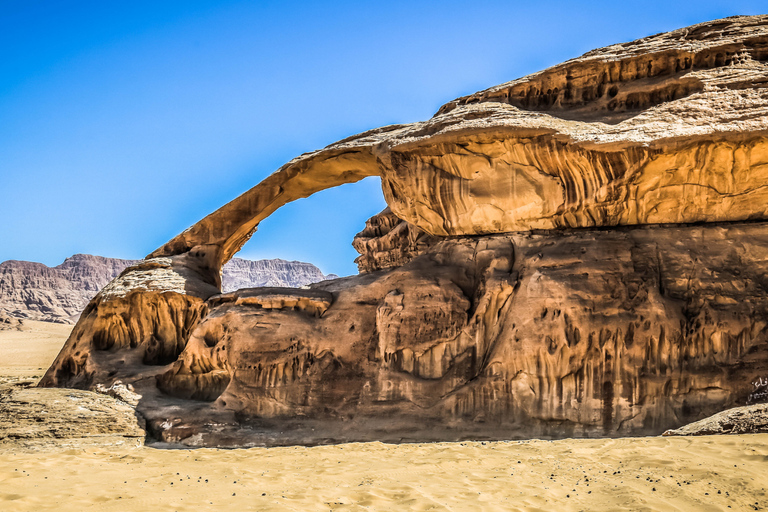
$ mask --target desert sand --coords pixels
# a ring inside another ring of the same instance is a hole
[[[736,436],[662,437],[546,441],[478,442],[390,445],[379,443],[356,443],[331,446],[266,448],[228,450],[210,449],[182,450],[131,443],[114,444],[108,439],[52,439],[31,445],[0,444],[0,511],[58,510],[148,511],[225,510],[561,510],[672,510],[689,511],[762,510],[768,508],[768,434]],[[0,330],[0,383],[39,378],[63,344],[71,326],[26,321],[24,331]]]
[[[61,349],[72,329],[73,325],[29,320],[24,320],[20,327],[0,330],[0,383],[5,379],[40,378],[45,372]]]

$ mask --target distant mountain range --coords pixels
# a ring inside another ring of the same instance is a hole
[[[51,267],[35,262],[11,260],[0,263],[0,312],[12,317],[63,323],[74,323],[90,300],[100,289],[117,276],[127,267],[138,262],[138,260],[125,260],[85,254],[76,254],[57,266]],[[276,259],[254,261],[234,258],[223,267],[222,280],[224,292],[251,287],[273,286],[282,287],[298,287],[338,276],[333,274],[325,275],[315,266],[309,263]]]

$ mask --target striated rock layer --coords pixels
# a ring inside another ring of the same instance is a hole
[[[379,128],[345,139],[320,150],[299,156],[234,201],[222,207],[151,254],[156,257],[193,252],[215,268],[232,257],[265,218],[283,204],[333,186],[375,175],[381,176],[384,195],[393,214],[433,235],[470,235],[553,228],[749,220],[766,218],[768,162],[768,16],[728,18],[601,49],[535,74],[447,103],[430,121]]]
[[[369,131],[294,159],[249,191],[196,224],[117,277],[92,300],[42,384],[46,386],[105,387],[119,379],[142,395],[137,407],[155,438],[192,445],[248,445],[363,440],[432,440],[657,434],[731,407],[762,400],[753,383],[768,381],[768,226],[766,210],[768,162],[768,15],[720,20],[595,51],[539,73],[448,103],[429,121]],[[221,294],[221,268],[251,236],[261,221],[286,202],[371,175],[380,175],[388,209],[368,221],[354,241],[361,275],[317,283],[310,288],[249,288]]]
[[[43,446],[47,440],[56,439],[65,445],[77,440],[91,444],[130,445],[134,446],[143,444],[146,434],[143,425],[143,418],[137,416],[132,406],[99,393],[76,390],[30,388],[31,382],[21,382],[0,385],[0,449],[9,448],[15,452],[20,447],[33,448]]]

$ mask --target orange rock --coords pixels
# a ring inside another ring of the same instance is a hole
[[[250,445],[362,440],[428,440],[654,434],[746,402],[754,394],[750,383],[768,376],[768,225],[766,219],[768,164],[768,97],[762,86],[768,76],[768,15],[720,20],[599,50],[541,72],[446,104],[430,121],[372,130],[294,159],[258,185],[188,229],[106,286],[87,308],[63,350],[43,380],[43,385],[93,387],[121,380],[142,395],[137,407],[155,438],[192,445]],[[249,289],[220,295],[220,270],[253,233],[260,222],[283,204],[317,191],[374,175],[380,176],[389,208],[369,221],[355,241],[361,275],[314,284],[308,289]]]

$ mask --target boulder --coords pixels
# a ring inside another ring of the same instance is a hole
[[[145,434],[143,417],[137,415],[132,405],[97,392],[66,389],[43,389],[30,387],[30,381],[0,385],[0,452],[7,450],[13,452],[23,447],[30,448],[36,446],[40,447],[52,439],[68,444],[77,440],[103,445],[140,445],[144,443]]]
[[[664,436],[720,435],[725,434],[747,434],[768,433],[768,404],[755,405],[738,407],[726,410],[704,419],[682,427],[665,431]]]

